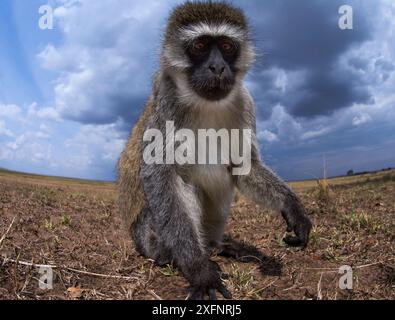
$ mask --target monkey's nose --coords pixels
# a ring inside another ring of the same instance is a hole
[[[225,69],[225,66],[221,64],[222,65],[216,64],[212,64],[208,66],[210,67],[209,68],[212,73],[217,76],[221,76]]]

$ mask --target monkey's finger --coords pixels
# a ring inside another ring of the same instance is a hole
[[[221,272],[220,277],[222,278],[220,279],[226,280],[230,278],[228,277],[230,277],[228,273]]]
[[[220,266],[214,261],[210,260],[211,265],[213,265],[213,266],[218,273],[221,274],[222,272]]]
[[[187,296],[187,300],[203,300],[204,296],[203,291],[197,288],[192,288],[194,287],[190,288],[188,298]]]
[[[209,289],[208,294],[209,296],[209,300],[217,300],[216,294],[216,290],[214,289]]]
[[[295,233],[298,238],[299,238],[300,242],[300,246],[304,248],[307,246],[309,239],[310,232],[312,227],[310,220],[306,219],[306,221],[295,229]]]
[[[218,289],[218,290],[222,295],[225,299],[232,299],[232,296],[228,289],[223,285],[221,284]]]
[[[281,211],[282,216],[284,219],[287,225],[287,227],[286,231],[288,232],[292,232],[293,230],[293,228],[285,212],[283,211]]]
[[[300,238],[296,236],[285,236],[283,240],[287,245],[296,247],[304,245]]]
[[[200,291],[196,291],[198,292],[193,293],[190,298],[189,300],[204,300],[204,296],[202,292]]]

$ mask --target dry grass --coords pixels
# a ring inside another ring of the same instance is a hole
[[[391,181],[395,181],[395,169],[388,171],[382,171],[370,173],[365,174],[361,175],[345,176],[332,178],[328,179],[328,183],[333,187],[340,186],[351,185],[360,183],[379,182],[386,182],[383,180]],[[317,179],[310,180],[301,181],[289,182],[293,188],[298,191],[305,191],[310,190],[316,187]]]
[[[0,262],[0,298],[27,299],[185,299],[188,285],[177,269],[170,265],[163,268],[155,266],[152,261],[139,256],[122,228],[117,210],[114,184],[106,183],[68,180],[0,172],[0,256],[12,259],[5,263]],[[288,247],[281,241],[286,227],[280,216],[272,214],[241,197],[232,207],[232,213],[226,231],[236,239],[242,240],[254,245],[268,257],[262,264],[252,263],[245,264],[226,258],[214,256],[224,272],[224,280],[236,299],[395,299],[395,262],[394,258],[395,246],[395,171],[385,173],[330,179],[325,182],[308,181],[291,183],[300,195],[314,224],[308,248],[304,251]],[[45,291],[38,288],[38,275],[37,264],[46,264],[58,266],[54,270],[55,277],[53,290]],[[338,285],[339,277],[338,270],[341,265],[351,265],[354,272],[354,290],[341,290]]]

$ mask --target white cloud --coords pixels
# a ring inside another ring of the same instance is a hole
[[[327,134],[335,130],[336,126],[332,122],[332,117],[320,117],[313,119],[296,119],[288,113],[284,106],[278,105],[274,107],[271,117],[266,121],[257,125],[260,127],[265,127],[271,129],[266,135],[266,141],[272,142],[299,143],[309,140],[314,139]]]
[[[7,112],[3,109],[4,120],[0,119],[0,156],[3,166],[21,170],[25,168],[38,168],[56,175],[65,175],[89,178],[99,178],[108,179],[115,170],[115,164],[126,141],[123,136],[124,132],[120,127],[120,123],[104,125],[82,125],[77,123],[73,124],[60,118],[54,108],[40,108],[37,103],[33,103],[27,107],[23,108],[18,106],[8,107]],[[9,128],[13,126],[17,128],[13,133]],[[109,167],[114,169],[108,173]]]
[[[33,136],[29,136],[26,134],[22,134],[14,139],[14,140],[5,144],[0,150],[2,160],[20,161],[24,161],[30,163],[37,163],[50,160],[52,156],[52,146],[48,144],[42,144],[36,141]]]
[[[389,95],[378,94],[375,99],[375,103],[370,105],[359,104],[355,104],[350,108],[338,110],[331,115],[312,118],[294,118],[289,114],[284,106],[278,105],[274,107],[271,115],[266,121],[258,121],[257,125],[258,139],[272,143],[298,144],[308,143],[312,140],[327,136],[331,134],[344,132],[350,129],[350,124],[355,127],[365,125],[384,123],[393,124],[395,121],[395,94]]]
[[[27,114],[31,117],[36,117],[41,119],[52,120],[59,120],[59,115],[58,111],[54,108],[50,107],[39,108],[37,104],[38,103],[32,103],[28,108]]]
[[[5,122],[1,120],[0,121],[0,137],[3,136],[9,137],[13,137],[14,136],[11,130],[7,129],[6,126]]]
[[[52,157],[52,142],[42,140],[48,140],[51,136],[51,130],[50,125],[44,122],[55,119],[46,110],[38,107],[36,102],[27,107],[23,107],[15,105],[6,105],[0,103],[0,114],[3,119],[0,122],[0,159],[4,161],[9,161],[10,163],[21,162],[28,164],[37,164],[50,161]],[[14,128],[12,132],[9,128]]]
[[[258,131],[257,137],[259,140],[263,140],[269,142],[279,141],[277,135],[268,130],[264,130],[259,132]]]
[[[257,123],[258,132],[262,132],[260,138],[266,138],[266,140],[271,142],[280,141],[284,142],[293,140],[298,139],[301,134],[303,130],[301,124],[290,115],[282,105],[276,105],[273,109],[272,113],[270,117],[267,121]]]
[[[21,134],[23,135],[18,136],[14,141],[7,143],[7,147],[12,150],[15,151],[19,150],[22,145],[26,142],[26,138],[25,134]]]
[[[352,121],[353,126],[359,126],[367,123],[372,121],[372,119],[369,114],[363,113],[353,118]]]
[[[309,130],[305,132],[301,135],[301,139],[303,140],[307,140],[317,138],[327,134],[331,131],[332,131],[330,127],[325,127],[320,129],[314,130]]]
[[[3,118],[12,118],[19,117],[21,112],[21,108],[16,105],[12,104],[0,104],[0,119]]]
[[[66,142],[66,148],[76,148],[80,150],[88,151],[88,153],[100,160],[115,162],[118,158],[126,142],[119,130],[118,124],[112,124],[108,125],[83,125],[78,133]]]
[[[112,123],[132,112],[133,108],[138,111],[142,106],[141,100],[145,100],[154,70],[153,66],[158,57],[158,52],[152,52],[152,46],[143,45],[147,42],[155,43],[159,52],[160,45],[160,31],[168,11],[172,4],[167,2],[159,1],[133,1],[123,0],[111,1],[107,0],[97,1],[85,0],[87,1],[57,1],[58,6],[55,10],[55,15],[59,27],[65,36],[62,44],[56,47],[52,44],[48,44],[44,50],[37,55],[42,66],[58,73],[57,83],[54,89],[55,99],[55,108],[63,118],[74,120],[86,124],[107,124]],[[132,103],[139,99],[138,106]]]
[[[164,1],[94,0],[50,0],[57,5],[55,12],[55,27],[63,33],[63,38],[56,45],[49,42],[37,56],[43,67],[54,72],[57,78],[53,85],[54,101],[43,106],[35,103],[27,107],[0,104],[0,159],[19,160],[24,163],[36,163],[57,168],[57,172],[88,177],[108,175],[125,143],[119,118],[128,119],[130,110],[139,109],[143,106],[132,102],[147,97],[155,62],[159,59],[160,37],[166,17],[172,4]],[[259,104],[267,103],[258,120],[258,139],[272,147],[282,144],[295,145],[317,145],[328,135],[341,133],[346,130],[358,130],[355,126],[379,124],[384,121],[390,123],[395,121],[395,73],[390,66],[395,60],[395,3],[391,0],[383,1],[382,14],[372,40],[350,49],[333,67],[334,72],[342,71],[340,79],[359,79],[357,84],[371,92],[375,101],[370,105],[356,104],[329,115],[312,118],[298,118],[293,116],[289,107],[305,89],[309,75],[306,70],[287,70],[269,63],[268,71],[260,66],[256,69],[271,86],[267,88],[264,83],[251,81],[247,84]],[[286,97],[280,106],[274,101],[273,96]],[[274,59],[268,50],[267,60]]]

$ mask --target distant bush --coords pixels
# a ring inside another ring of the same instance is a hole
[[[352,169],[347,172],[347,176],[351,176],[354,175],[354,171]]]

